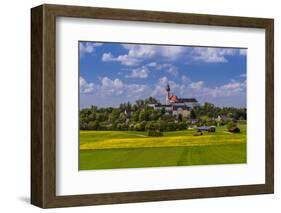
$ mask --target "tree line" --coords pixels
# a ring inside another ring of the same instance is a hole
[[[137,100],[133,105],[129,102],[120,104],[119,107],[114,108],[112,107],[106,107],[98,108],[97,106],[93,106],[80,110],[80,121],[79,125],[81,130],[100,130],[143,131],[158,131],[162,132],[167,131],[174,131],[187,129],[189,126],[215,125],[219,124],[223,125],[229,121],[218,121],[214,119],[221,115],[227,116],[232,122],[238,120],[246,120],[246,108],[222,107],[224,108],[217,107],[210,103],[205,103],[201,106],[196,107],[192,109],[188,118],[184,118],[181,116],[175,117],[172,115],[166,113],[164,108],[160,110],[155,110],[148,104],[156,104],[160,102],[151,96],[147,99],[143,100]]]

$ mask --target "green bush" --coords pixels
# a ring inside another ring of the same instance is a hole
[[[93,130],[98,130],[102,127],[100,126],[98,121],[90,121],[88,124],[88,129]]]
[[[154,131],[148,131],[148,136],[153,137],[159,137],[163,136],[163,133],[162,132]]]
[[[88,124],[86,123],[82,123],[81,121],[80,126],[80,130],[87,130],[88,128]]]
[[[127,124],[123,123],[124,124],[117,124],[117,130],[126,131],[128,130],[129,126]]]
[[[160,131],[160,124],[157,122],[147,122],[146,127],[145,125],[145,130],[148,131]]]
[[[137,123],[134,125],[134,130],[137,131],[145,131],[146,122],[144,121]]]
[[[177,125],[177,130],[183,130],[187,129],[187,124],[184,122],[179,122]]]
[[[227,123],[227,127],[228,131],[231,129],[232,129],[237,127],[237,123],[236,123],[232,121],[231,121]]]
[[[162,132],[166,131],[166,122],[160,120],[159,123],[161,133]]]
[[[217,122],[214,120],[208,120],[207,122],[206,120],[206,125],[209,126],[217,126]]]
[[[166,131],[176,131],[177,125],[177,124],[173,122],[169,122],[167,123],[166,124]]]

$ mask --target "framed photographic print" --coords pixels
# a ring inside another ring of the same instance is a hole
[[[273,19],[130,10],[56,5],[42,5],[31,9],[31,55],[32,109],[31,174],[31,204],[44,208],[170,200],[273,193],[274,189],[274,55]]]

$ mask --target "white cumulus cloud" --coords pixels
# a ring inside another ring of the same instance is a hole
[[[101,85],[100,87],[102,92],[106,94],[114,94],[119,95],[123,93],[124,86],[122,81],[121,80],[117,78],[113,80],[107,77],[103,77],[101,80]]]
[[[192,82],[190,85],[191,88],[194,89],[198,90],[199,89],[203,88],[204,82],[203,81],[200,81],[196,82]]]
[[[137,58],[131,57],[128,55],[120,55],[116,57],[115,57],[110,53],[104,53],[102,57],[102,61],[107,62],[119,62],[124,65],[129,66],[133,66],[139,64],[140,61]]]
[[[149,70],[146,66],[142,66],[141,68],[137,68],[132,70],[128,75],[125,76],[128,78],[147,78],[149,74],[150,71]]]
[[[227,60],[226,56],[232,56],[238,53],[239,53],[239,51],[238,49],[230,48],[218,48],[200,47],[195,47],[197,48],[193,48],[192,55],[192,59],[194,59],[196,61],[201,61],[209,63],[216,63],[227,62]]]
[[[242,55],[246,56],[247,54],[247,49],[240,49],[239,52],[240,55]]]
[[[122,97],[133,97],[137,98],[138,97],[149,90],[149,86],[142,84],[126,84],[121,80],[117,78],[113,79],[111,79],[108,77],[102,77],[100,80],[100,84],[96,85],[95,95],[102,98],[107,97],[119,96],[122,95]]]
[[[161,63],[152,62],[146,65],[154,68],[157,70],[163,70],[173,76],[177,76],[178,74],[178,68],[172,64],[170,63],[165,63],[161,64]]]
[[[127,44],[123,44],[122,47],[124,48],[128,51],[127,54],[120,55],[116,56],[109,52],[108,53],[104,53],[102,57],[102,61],[107,62],[113,62],[111,61],[119,62],[124,65],[128,66],[132,66],[139,65],[143,60],[147,59],[151,59],[151,58],[156,56],[165,58],[167,60],[173,60],[180,56],[183,52],[184,52],[185,48],[178,46],[171,46],[151,45],[147,45]],[[149,67],[150,66],[154,66],[156,64],[150,63]]]
[[[80,76],[79,80],[80,84],[80,92],[81,94],[85,94],[90,93],[94,91],[94,84],[92,83],[88,83],[84,78]]]
[[[176,94],[179,98],[196,98],[204,100],[220,97],[229,97],[239,95],[246,95],[246,81],[239,81],[231,80],[230,82],[217,86],[213,87],[209,87],[205,85],[204,81],[194,81],[190,80],[187,76],[182,76],[181,82],[177,82],[171,81],[165,76],[160,78],[159,78],[152,91],[151,95],[157,98],[162,98],[167,94],[165,89],[167,84],[169,83],[172,93]]]
[[[80,55],[83,56],[85,54],[89,54],[94,52],[96,47],[103,45],[103,43],[87,42],[80,42],[79,45]]]

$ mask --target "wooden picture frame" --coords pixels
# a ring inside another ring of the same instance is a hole
[[[158,201],[200,198],[261,194],[274,193],[274,23],[273,19],[256,18],[193,14],[149,11],[118,9],[55,5],[42,5],[31,9],[31,120],[31,203],[39,207],[46,208],[91,205]],[[265,29],[266,39],[266,74],[266,146],[266,153],[265,184],[200,188],[126,192],[118,193],[112,193],[60,196],[56,196],[56,79],[56,17],[88,18],[118,20],[169,23],[237,27],[258,28]]]

